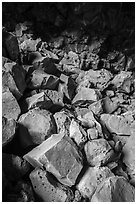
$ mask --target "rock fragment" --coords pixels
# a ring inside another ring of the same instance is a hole
[[[74,185],[79,174],[82,169],[82,158],[77,149],[75,145],[69,137],[64,137],[64,134],[59,134],[53,135],[39,146],[35,148],[30,152],[23,157],[34,166],[43,166],[47,169],[46,170],[50,172],[63,184],[70,186]]]
[[[14,137],[16,129],[16,121],[14,119],[10,118],[8,119],[4,117],[2,117],[2,146],[4,146],[8,144]]]
[[[107,141],[108,140],[106,140],[102,138],[103,139],[97,139],[90,141],[89,141],[85,144],[84,148],[86,155],[88,163],[92,166],[101,166],[106,164],[113,159],[115,155],[114,152],[114,151],[110,145]]]
[[[15,98],[9,90],[5,91],[7,92],[2,93],[2,116],[4,116],[6,118],[11,118],[15,120],[17,120],[18,117],[20,113],[21,113],[20,108]]]
[[[89,167],[83,176],[80,181],[77,185],[77,189],[79,190],[83,197],[91,199],[95,192],[98,186],[102,182],[107,178],[112,176],[114,175],[110,170],[108,167]]]
[[[65,187],[58,182],[47,172],[39,168],[36,168],[35,170],[31,172],[30,177],[31,182],[33,186],[34,191],[41,200],[41,201],[46,202],[63,202],[72,201],[73,195],[72,191],[70,189]]]
[[[134,202],[135,200],[135,191],[133,186],[129,183],[128,182],[124,177],[112,176],[114,177],[110,177],[100,184],[97,189],[91,200],[91,202]]]
[[[78,91],[78,92],[73,99],[72,104],[78,103],[79,102],[88,101],[92,103],[99,100],[101,98],[101,94],[99,90],[98,89],[84,88],[80,88],[82,89]]]
[[[29,110],[28,112],[20,116],[19,121],[18,119],[19,127],[19,133],[20,141],[23,147],[27,147],[29,145],[35,144],[39,144],[41,143],[51,135],[56,132],[55,122],[54,119],[49,111],[45,110],[41,110],[37,108],[35,109]]]

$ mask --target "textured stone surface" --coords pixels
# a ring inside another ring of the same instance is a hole
[[[88,101],[93,102],[97,101],[101,98],[101,94],[99,90],[95,89],[87,88],[80,88],[82,89],[78,91],[78,92],[73,99],[72,104],[73,104],[83,101]]]
[[[98,139],[90,141],[89,141],[86,143],[84,148],[86,155],[88,163],[92,166],[99,166],[104,165],[113,159],[114,155],[114,151],[106,140],[102,138],[103,139]]]
[[[58,182],[47,172],[41,169],[37,168],[35,170],[31,172],[30,177],[31,182],[33,186],[34,191],[41,200],[41,201],[50,202],[60,202],[71,201],[73,197],[73,194],[71,190],[63,186]]]
[[[114,177],[110,177],[100,184],[97,189],[91,200],[91,202],[134,202],[135,200],[135,191],[133,186],[129,184],[125,178],[121,177],[113,176]]]
[[[63,184],[70,186],[74,185],[77,178],[79,174],[82,169],[82,158],[77,149],[75,145],[69,137],[63,137],[63,135],[59,134],[57,135],[52,135],[52,137],[47,140],[40,145],[24,156],[24,158],[28,161],[34,166],[45,166],[46,170],[50,172]]]
[[[91,199],[97,188],[99,184],[105,180],[107,178],[114,175],[110,170],[108,167],[89,167],[88,169],[83,176],[77,186],[78,190],[79,190],[83,197],[87,197],[87,198]]]
[[[10,142],[14,137],[16,129],[16,121],[12,119],[13,118],[8,119],[4,117],[2,117],[2,146],[4,146]]]
[[[7,90],[6,92],[2,93],[2,116],[6,117],[7,118],[11,118],[15,120],[17,120],[18,117],[20,113],[21,113],[20,108],[15,98],[10,91]]]
[[[22,146],[26,147],[32,144],[40,144],[52,134],[56,132],[56,128],[54,119],[49,111],[45,110],[41,110],[36,108],[36,109],[29,110],[28,112],[20,116],[19,121],[18,119],[19,127],[19,135]]]

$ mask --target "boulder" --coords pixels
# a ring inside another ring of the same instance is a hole
[[[31,76],[28,76],[27,82],[28,86],[28,88],[33,89],[48,89],[55,90],[58,86],[59,82],[59,78],[55,77],[57,76],[51,75],[50,75],[46,73],[42,70],[41,69],[38,69],[34,70],[31,74]]]
[[[64,137],[64,133],[60,134],[62,133],[53,135],[48,139],[42,143],[42,144],[35,148],[24,156],[24,158],[34,166],[36,167],[39,166],[44,166],[45,167],[47,171],[51,172],[61,183],[65,185],[70,186],[74,185],[78,176],[81,171],[83,166],[82,163],[82,157],[79,153],[76,146],[75,145],[69,137]]]
[[[56,132],[56,128],[54,119],[49,111],[45,110],[41,110],[37,108],[35,109],[29,110],[28,112],[20,116],[19,121],[18,119],[19,127],[19,136],[22,147],[24,147],[24,148],[30,145],[36,144],[40,144],[41,143],[51,135]]]
[[[100,166],[105,165],[113,159],[115,155],[114,152],[114,151],[108,142],[108,141],[102,138],[101,139],[97,139],[90,141],[89,141],[85,144],[84,148],[88,163],[92,166]]]
[[[91,199],[91,202],[135,202],[135,190],[133,186],[129,183],[128,182],[124,177],[112,176],[103,181],[98,187],[95,193]]]
[[[35,170],[31,172],[30,177],[30,178],[34,191],[41,201],[46,202],[68,202],[72,201],[73,195],[72,191],[68,188],[65,187],[55,180],[53,176],[47,172],[39,168],[36,168]]]
[[[83,128],[73,119],[72,118],[71,123],[69,129],[69,134],[70,138],[74,138],[73,139],[76,143],[79,147],[80,146],[84,144],[87,140],[87,135]]]
[[[2,82],[3,86],[7,86],[11,92],[15,97],[18,101],[20,99],[23,94],[25,89],[26,89],[25,74],[24,70],[21,66],[14,62],[9,62],[4,64],[3,69]]]
[[[99,90],[97,89],[85,88],[81,88],[75,96],[72,101],[72,104],[78,103],[79,102],[88,101],[92,103],[99,100],[101,98],[101,94]]]
[[[6,90],[8,91],[2,93],[2,116],[9,119],[10,118],[15,119],[13,120],[18,120],[16,119],[20,116],[19,115],[21,112],[20,108],[15,98],[9,90]]]
[[[5,174],[7,179],[12,182],[14,181],[18,181],[20,179],[31,170],[31,166],[30,165],[27,161],[20,157],[12,154],[8,154],[4,153],[2,155],[2,167],[3,171]]]
[[[8,56],[11,60],[16,61],[18,59],[19,55],[19,49],[18,42],[16,36],[11,33],[6,31],[3,29],[2,34],[2,45],[6,50],[8,54]]]
[[[2,146],[4,146],[8,144],[14,137],[16,129],[16,121],[14,119],[10,118],[8,119],[4,117],[2,117]]]
[[[77,188],[80,192],[83,197],[91,199],[95,192],[98,186],[99,185],[107,178],[113,176],[114,176],[114,175],[108,167],[89,167],[83,176],[80,181],[77,185]]]

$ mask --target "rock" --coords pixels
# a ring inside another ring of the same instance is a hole
[[[91,199],[95,192],[98,186],[102,182],[107,178],[113,176],[114,176],[114,175],[108,167],[89,167],[83,176],[78,184],[77,183],[77,188],[80,192],[83,197]]]
[[[80,92],[79,90],[78,92],[75,96],[72,101],[72,105],[73,104],[83,101],[88,101],[92,103],[99,100],[101,98],[101,94],[99,90],[95,89],[87,88],[81,88]]]
[[[18,101],[20,99],[23,94],[24,90],[26,89],[25,74],[23,68],[21,66],[14,62],[8,63],[10,62],[6,63],[5,62],[3,69],[3,73],[2,77],[3,81],[3,86],[7,86],[11,92],[15,97]]]
[[[80,120],[83,126],[87,127],[88,128],[92,128],[97,131],[98,136],[103,137],[102,127],[101,126],[99,122],[96,121],[98,120],[96,120],[92,111],[89,111],[89,112],[85,114],[81,117],[79,114],[78,119],[79,120]]]
[[[97,130],[94,126],[94,128],[90,128],[87,130],[88,138],[89,141],[96,139],[98,139],[99,135]]]
[[[116,97],[114,98],[106,97],[104,98],[103,99],[103,105],[104,113],[112,113],[118,108],[120,104]]]
[[[82,127],[80,127],[80,125],[73,119],[72,119],[69,129],[69,134],[70,138],[74,138],[73,139],[76,143],[79,147],[80,146],[84,144],[87,140],[87,135],[85,131],[84,132],[84,128],[82,133],[80,130]]]
[[[108,129],[111,133],[116,133],[118,135],[130,135],[131,133],[131,129],[133,129],[134,123],[134,118],[131,112],[130,114],[129,112],[129,116],[124,114],[120,115],[116,115],[102,114],[100,118],[103,124],[105,124]]]
[[[75,145],[69,137],[64,137],[64,133],[59,133],[61,134],[57,134],[53,135],[39,146],[35,148],[30,152],[23,157],[34,166],[43,166],[45,167],[47,171],[51,172],[61,183],[65,185],[70,186],[74,185],[78,176],[82,169],[82,158],[77,149]]]
[[[69,129],[71,121],[70,117],[68,115],[65,111],[59,111],[61,112],[57,112],[53,115],[56,122],[57,128],[57,133],[64,132],[67,134],[68,133],[69,135]]]
[[[131,136],[123,135],[118,135],[114,134],[113,136],[113,140],[116,142],[121,142],[122,146],[124,146],[128,140],[128,138]]]
[[[37,47],[38,43],[42,40],[39,38],[35,40],[31,39],[32,38],[28,39],[27,38],[23,40],[23,41],[19,46],[20,50],[23,50],[25,52],[33,52],[37,51]]]
[[[77,190],[75,190],[75,193],[73,202],[81,202],[82,198],[82,197],[81,193]]]
[[[71,65],[75,67],[75,68],[79,68],[79,66],[80,62],[79,57],[75,52],[71,51],[67,54],[66,53],[64,57],[60,62],[60,64],[65,65]]]
[[[18,181],[20,179],[26,174],[30,171],[30,167],[31,167],[29,163],[20,157],[12,154],[8,154],[4,153],[2,155],[2,167],[7,179],[12,182],[14,181]]]
[[[35,63],[40,62],[45,58],[43,57],[42,57],[41,53],[37,51],[33,52],[28,53],[28,64],[31,65]]]
[[[76,85],[73,79],[72,78],[67,76],[63,74],[61,74],[60,79],[63,83],[61,83],[59,87],[59,91],[63,94],[70,100],[72,100],[72,99],[74,96],[75,91],[76,87]]]
[[[80,73],[76,80],[76,81],[79,85],[78,89],[82,89],[80,88],[85,87],[85,82],[86,80],[89,85],[89,87],[92,87],[97,88],[102,90],[106,87],[108,83],[111,79],[113,76],[110,72],[105,69],[103,69],[95,71],[91,69],[88,71]]]
[[[88,106],[88,109],[94,113],[95,115],[99,116],[104,112],[103,107],[103,99],[99,100],[95,102],[94,102]]]
[[[102,138],[103,139],[98,139],[90,141],[89,141],[85,144],[84,148],[86,155],[88,163],[92,166],[100,166],[105,165],[113,159],[115,155],[113,150],[110,145],[107,141],[108,140],[106,140]]]
[[[46,73],[42,70],[34,70],[31,75],[31,78],[28,78],[28,88],[33,89],[48,89],[55,90],[59,83],[59,79],[56,77],[52,75],[50,75]]]
[[[2,45],[6,50],[10,59],[14,61],[16,61],[18,59],[19,55],[19,49],[18,42],[16,36],[9,32],[3,30],[2,33]]]
[[[111,84],[112,84],[118,89],[120,89],[123,85],[124,82],[125,84],[125,80],[130,79],[132,74],[132,72],[122,71],[120,73],[115,76],[111,82]]]
[[[17,117],[18,119],[20,112],[21,114],[20,108],[15,98],[9,90],[3,93],[2,94],[2,116],[9,119],[10,118],[15,119],[13,120],[17,120]]]
[[[30,176],[30,180],[31,180],[34,191],[39,198],[44,202],[68,202],[72,200],[73,196],[73,195],[72,191],[68,188],[65,187],[55,180],[54,177],[47,172],[39,168],[36,168],[35,170],[31,172]]]
[[[20,116],[19,121],[18,119],[19,127],[19,136],[22,147],[26,147],[33,144],[39,144],[41,143],[51,135],[56,132],[56,128],[54,119],[49,111],[45,110],[41,110],[37,108],[35,109],[29,110],[28,112]]]
[[[8,119],[4,117],[2,117],[2,146],[4,146],[8,144],[14,137],[16,128],[16,121],[14,119],[10,118]]]
[[[55,66],[55,63],[53,63],[53,59],[52,59],[48,57],[46,57],[46,59],[45,57],[41,63],[40,62],[39,68],[43,70],[45,73],[54,75],[58,76],[60,73],[59,69],[58,71],[56,64]]]
[[[127,170],[130,175],[135,175],[135,133],[132,133],[132,134],[128,139],[122,150],[123,154],[124,154],[123,161],[126,165],[127,166]]]
[[[114,177],[110,177],[103,181],[98,187],[96,191],[91,200],[91,202],[134,202],[135,200],[135,191],[133,186],[128,183],[128,182],[124,177],[112,176]]]

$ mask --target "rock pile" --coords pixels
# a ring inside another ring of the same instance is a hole
[[[82,3],[48,3],[44,10],[44,3],[33,3],[21,3],[3,4],[3,11],[8,14],[3,22],[4,26],[2,32],[3,37],[2,44],[2,149],[2,187],[3,201],[10,202],[121,202],[135,202],[135,197],[135,79],[134,46],[133,40],[134,26],[131,22],[134,18],[133,13],[127,10],[123,3],[113,4],[111,13],[110,4]],[[15,6],[23,19],[18,22],[15,15],[12,22],[10,18],[11,13],[6,10]],[[32,22],[25,21],[25,15]],[[115,23],[111,20],[112,14]],[[105,16],[106,9],[108,17]],[[121,17],[125,23],[121,22]]]

